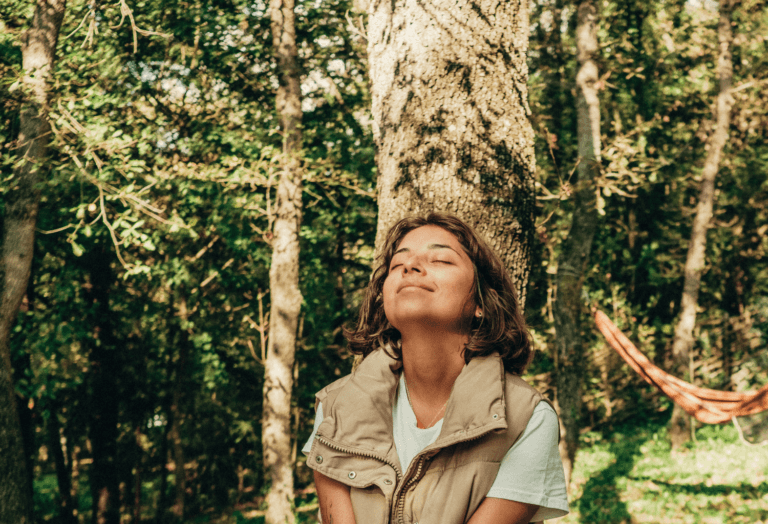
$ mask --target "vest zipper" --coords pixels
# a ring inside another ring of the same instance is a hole
[[[393,522],[399,522],[404,524],[404,512],[405,494],[412,484],[417,483],[424,465],[424,456],[422,455],[419,459],[418,467],[415,473],[401,489],[400,491],[396,508],[396,513],[395,518],[392,519]]]
[[[388,465],[393,468],[396,474],[396,486],[402,476],[397,465],[394,464],[382,457],[373,453],[362,452],[354,449],[341,447],[317,434],[314,438],[328,447],[337,451],[363,457],[376,459]]]
[[[407,482],[402,488],[399,493],[396,508],[396,513],[392,521],[394,523],[406,524],[404,518],[405,493],[410,486],[419,480],[424,464],[425,458],[428,454],[430,458],[436,454],[431,452],[433,451],[427,448],[420,454],[418,466],[416,472],[409,478]],[[448,447],[456,445],[460,443],[464,443],[479,439],[497,428],[491,428],[482,433],[464,440],[460,440],[447,446],[439,448],[437,452]]]

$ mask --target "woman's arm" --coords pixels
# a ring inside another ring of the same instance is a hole
[[[315,470],[314,477],[323,524],[356,524],[351,501],[349,487],[320,473]]]
[[[496,498],[485,498],[468,522],[467,524],[528,524],[530,520],[538,510],[539,506],[520,502]]]

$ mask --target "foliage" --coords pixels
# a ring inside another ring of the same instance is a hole
[[[263,349],[268,333],[269,267],[276,164],[281,150],[273,99],[276,86],[266,3],[236,0],[112,2],[70,1],[60,40],[49,114],[54,130],[42,197],[32,281],[12,338],[18,393],[26,403],[34,435],[37,513],[44,520],[57,518],[54,443],[60,444],[82,519],[90,514],[89,475],[94,452],[93,408],[107,396],[117,399],[116,467],[121,485],[122,516],[132,515],[137,483],[143,521],[168,509],[175,479],[168,436],[174,393],[178,395],[189,521],[256,522],[264,486],[259,455]],[[708,1],[599,2],[603,171],[599,181],[600,224],[585,285],[587,300],[605,310],[656,363],[665,367],[682,284],[682,270],[715,91],[716,15]],[[366,21],[350,0],[299,1],[297,21],[304,80],[304,214],[301,235],[301,284],[304,300],[296,370],[295,439],[299,448],[310,433],[316,391],[351,368],[352,360],[343,348],[342,325],[353,320],[371,268],[376,217],[374,151],[371,137],[364,37],[353,27]],[[699,442],[683,454],[669,457],[657,418],[670,404],[622,363],[585,321],[582,335],[588,360],[583,420],[585,449],[577,458],[575,476],[579,485],[568,522],[683,521],[696,513],[712,522],[766,520],[764,471],[764,452],[741,447],[726,428],[700,428]],[[736,11],[734,121],[718,180],[716,215],[709,237],[692,381],[706,387],[744,391],[766,383],[768,206],[767,8],[757,0],[744,0]],[[551,396],[553,275],[569,217],[576,153],[574,2],[539,0],[531,6],[530,107],[536,135],[539,216],[527,314],[539,351],[528,378]],[[0,6],[0,210],[16,157],[21,65],[20,40],[33,12],[30,0],[5,0]],[[112,379],[106,392],[94,382],[94,368],[107,362]],[[297,486],[304,491],[312,478],[297,452]],[[300,508],[314,505],[312,489],[297,498]],[[702,460],[723,467],[708,477]],[[309,509],[297,513],[307,523],[315,517]],[[132,13],[121,24],[123,5]]]
[[[661,367],[668,367],[674,322],[682,291],[682,274],[708,133],[712,125],[711,107],[717,88],[714,67],[716,60],[716,6],[691,2],[602,2],[599,19],[603,171],[598,190],[601,223],[593,244],[592,267],[585,281],[585,302],[605,310],[642,350]],[[708,266],[703,275],[692,379],[696,384],[716,389],[750,390],[768,382],[761,347],[765,347],[764,264],[766,209],[766,131],[752,127],[766,120],[763,88],[766,12],[764,4],[746,1],[737,10],[734,86],[735,123],[718,178],[715,214],[707,248]],[[572,32],[561,31],[575,25],[575,4],[542,1],[535,6],[531,45],[531,106],[536,119],[540,196],[539,244],[530,293],[529,316],[541,348],[547,353],[552,346],[552,287],[560,244],[567,232],[570,188],[576,162],[575,101],[569,86],[575,83],[576,60]],[[658,396],[597,337],[590,323],[585,323],[581,339],[589,342],[589,390],[585,392],[584,425],[618,424],[622,420],[664,407]],[[549,381],[549,354],[540,355],[533,372],[544,388]]]

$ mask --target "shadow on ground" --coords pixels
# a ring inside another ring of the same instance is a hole
[[[763,482],[756,486],[748,483],[744,483],[725,485],[712,485],[708,486],[704,483],[692,484],[681,484],[662,481],[655,478],[644,476],[634,476],[629,478],[634,481],[652,481],[655,485],[664,486],[667,491],[671,493],[681,493],[697,495],[700,494],[711,496],[720,495],[729,495],[733,493],[739,494],[743,498],[753,499],[758,500],[764,497],[768,497],[768,482]]]
[[[615,457],[615,461],[587,482],[583,489],[582,496],[573,503],[580,515],[580,522],[586,524],[602,523],[609,524],[628,524],[632,522],[627,506],[620,498],[620,488],[617,483],[617,479],[628,476],[634,467],[636,458],[640,453],[639,449],[646,440],[647,436],[635,436],[618,434],[613,435],[609,450]]]

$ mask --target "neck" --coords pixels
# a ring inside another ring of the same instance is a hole
[[[401,331],[403,369],[412,401],[429,409],[438,409],[445,405],[450,395],[454,383],[465,364],[462,351],[468,339],[466,334],[444,332],[439,334],[429,331]]]

